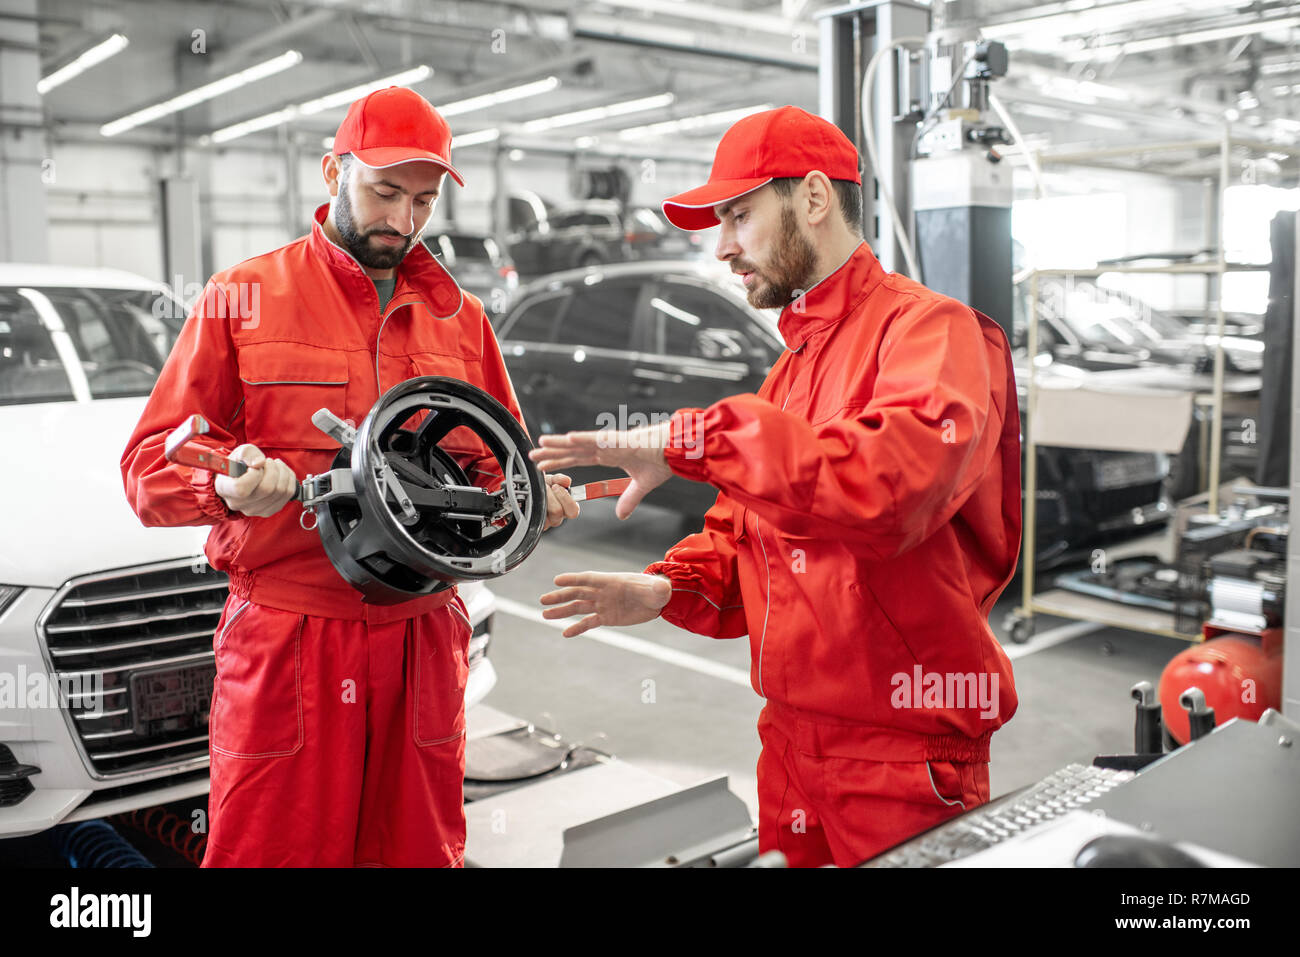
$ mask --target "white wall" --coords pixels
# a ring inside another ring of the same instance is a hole
[[[1205,246],[1206,191],[1201,183],[1146,174],[1074,169],[1045,174],[1046,200],[1037,211],[1027,174],[1017,173],[1017,198],[1013,218],[1013,234],[1025,245],[1028,262],[1040,268],[1085,267],[1101,259],[1199,249]],[[1158,309],[1201,310],[1206,305],[1205,280],[1199,277],[1136,275],[1109,278],[1106,285],[1127,290]]]
[[[151,150],[77,144],[56,144],[50,149],[54,163],[54,181],[46,186],[51,264],[121,268],[155,279],[164,279],[160,218],[160,198],[156,182],[156,162]]]

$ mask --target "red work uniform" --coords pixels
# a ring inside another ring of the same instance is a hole
[[[146,525],[213,525],[204,550],[212,566],[229,574],[230,595],[214,638],[216,680],[210,714],[210,830],[204,866],[460,865],[464,859],[464,697],[471,630],[465,607],[453,589],[394,606],[367,606],[330,565],[317,532],[301,527],[302,505],[293,501],[270,518],[231,513],[214,491],[212,474],[165,461],[165,435],[191,413],[203,414],[213,428],[203,441],[225,453],[246,442],[283,461],[300,477],[329,470],[339,445],[312,425],[311,414],[323,407],[358,425],[385,389],[419,374],[451,376],[483,388],[522,421],[514,392],[481,302],[466,294],[419,242],[397,268],[395,291],[382,315],[374,283],[351,256],[327,238],[321,227],[328,206],[318,208],[311,235],[215,275],[189,317],[125,451],[121,464],[128,500]],[[501,478],[482,445],[456,448],[444,443],[486,488]]]
[[[988,798],[989,738],[1017,709],[1011,666],[986,620],[1015,567],[1021,528],[1019,417],[1011,356],[1002,330],[988,318],[897,274],[886,273],[864,242],[843,265],[783,311],[778,325],[787,347],[759,391],[674,414],[667,463],[677,475],[714,485],[721,491],[700,532],[684,539],[645,571],[672,579],[673,595],[661,614],[668,622],[717,639],[750,635],[752,687],[767,700],[758,723],[762,749],[757,769],[761,851],[780,849],[793,865],[853,864]]]

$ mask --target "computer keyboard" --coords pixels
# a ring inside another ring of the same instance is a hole
[[[1070,811],[1081,808],[1111,789],[1135,777],[1135,772],[1071,764],[1029,787],[963,814],[904,843],[867,862],[865,867],[933,867],[976,853]]]

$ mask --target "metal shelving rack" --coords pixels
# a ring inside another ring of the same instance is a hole
[[[1300,149],[1235,139],[1227,131],[1220,140],[1194,140],[1058,153],[1035,151],[1039,165],[1090,165],[1113,171],[1149,171],[1144,168],[1107,164],[1106,159],[1128,157],[1140,160],[1160,154],[1215,149],[1219,152],[1217,219],[1214,230],[1218,257],[1213,263],[1158,266],[1120,266],[1092,269],[1042,269],[1031,272],[1027,336],[1029,374],[1025,434],[1025,484],[1021,567],[1022,602],[1010,615],[1008,624],[1013,642],[1025,642],[1032,636],[1034,615],[1040,613],[1067,619],[1096,622],[1135,631],[1193,641],[1202,641],[1201,633],[1189,634],[1175,630],[1175,615],[1155,609],[1127,606],[1058,589],[1034,595],[1037,503],[1037,446],[1034,427],[1034,411],[1037,402],[1038,278],[1051,275],[1095,278],[1115,274],[1205,275],[1207,279],[1207,296],[1215,276],[1217,334],[1210,406],[1210,458],[1208,472],[1208,509],[1212,514],[1218,511],[1222,442],[1225,313],[1223,307],[1223,276],[1233,271],[1259,271],[1263,266],[1227,263],[1224,242],[1224,205],[1234,147],[1252,153],[1282,154],[1293,159],[1300,157]]]

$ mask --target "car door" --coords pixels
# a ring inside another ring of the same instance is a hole
[[[709,284],[682,278],[658,280],[646,302],[646,318],[631,367],[628,391],[630,408],[648,414],[670,414],[678,408],[703,408],[727,396],[757,391],[781,351],[773,336],[752,316]]]
[[[577,259],[577,251],[587,237],[587,227],[584,223],[584,215],[580,213],[568,213],[555,216],[551,219],[552,228],[543,245],[541,260],[542,264],[548,272],[561,271],[575,267]]]
[[[559,431],[596,429],[606,427],[622,428],[629,402],[628,389],[634,335],[650,286],[642,277],[607,278],[597,271],[571,283],[572,301],[560,321],[554,348],[557,358],[555,380],[547,384],[564,398],[556,402],[552,421]]]
[[[553,288],[532,294],[518,304],[502,323],[499,339],[502,353],[531,436],[535,441],[539,433],[552,431],[557,404],[564,400],[563,392],[555,384],[565,378],[570,361],[566,350],[555,347],[559,324],[572,298],[570,287],[558,284]]]

